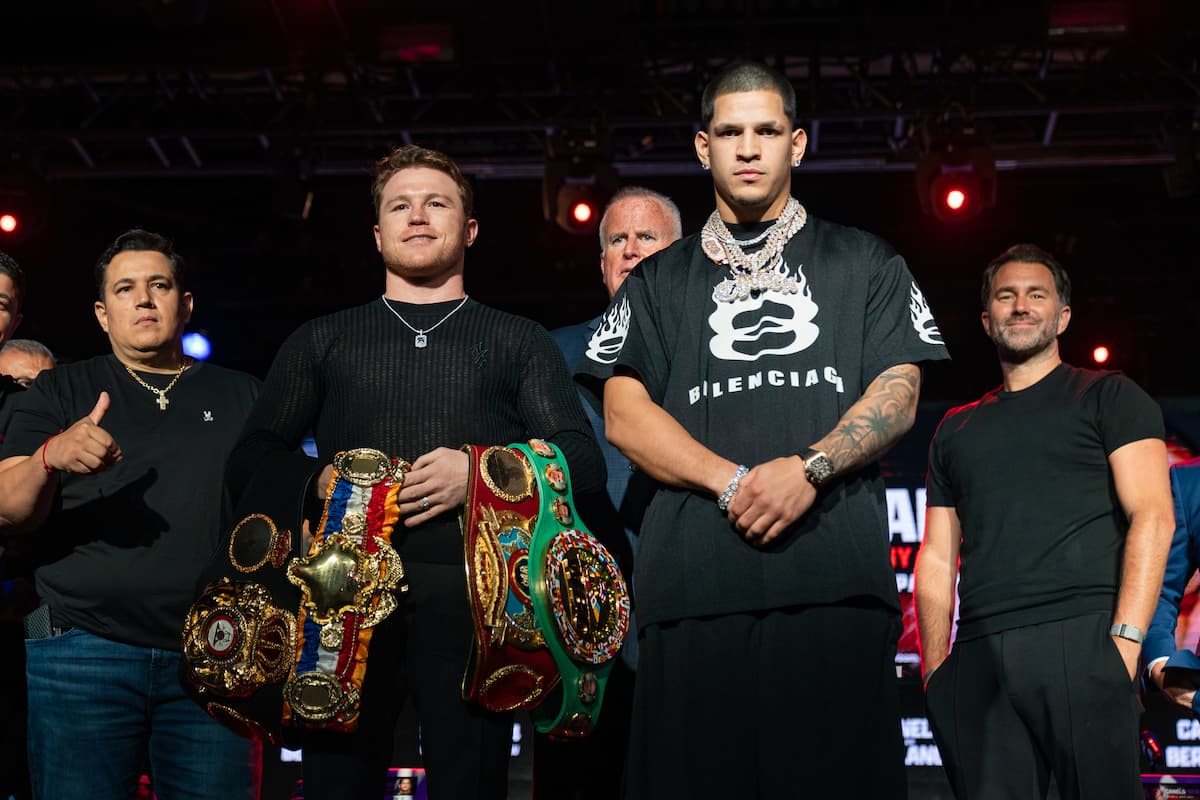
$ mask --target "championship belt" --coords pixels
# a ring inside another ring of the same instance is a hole
[[[407,592],[401,560],[391,545],[392,530],[399,517],[398,495],[409,464],[372,449],[362,448],[337,453],[321,519],[307,557],[291,559],[286,570],[287,579],[300,589],[295,669],[283,688],[283,724],[291,727],[349,732],[356,728],[372,630],[398,607],[397,593]]]
[[[461,520],[469,597],[475,634],[462,687],[463,697],[495,712],[533,708],[559,683],[559,672],[537,620],[530,591],[529,552],[538,510],[532,469],[526,457],[511,448],[463,445],[470,458],[467,498]]]
[[[589,735],[598,719],[606,683],[630,625],[630,596],[618,565],[606,548],[591,534],[575,514],[567,463],[554,445],[535,438],[526,444],[514,444],[511,449],[523,453],[534,473],[539,501],[536,531],[529,548],[529,578],[536,617],[561,676],[561,686],[531,712],[537,731],[568,737]]]
[[[316,539],[306,558],[295,558],[299,537],[278,522],[299,516],[295,493],[267,475],[256,476],[245,489],[238,509],[239,521],[222,541],[216,558],[201,571],[206,587],[187,613],[182,639],[182,677],[193,698],[213,717],[242,736],[291,745],[295,729],[316,727],[345,731],[354,729],[372,628],[396,607],[396,591],[402,591],[403,570],[389,540],[399,511],[396,496],[408,463],[391,459],[374,450],[353,450],[334,457],[335,472]]]
[[[186,614],[182,636],[181,678],[193,697],[213,717],[242,736],[278,743],[287,741],[281,725],[282,687],[294,668],[296,655],[298,591],[284,578],[284,567],[293,550],[293,534],[274,521],[283,518],[274,508],[286,506],[280,497],[265,501],[252,492],[248,504],[276,514],[251,513],[243,517],[224,538],[216,560],[205,567],[200,577],[208,584]]]

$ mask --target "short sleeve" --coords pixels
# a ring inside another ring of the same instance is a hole
[[[864,331],[863,385],[867,384],[886,369],[897,364],[949,359],[949,355],[930,306],[901,256],[893,253],[872,269]]]
[[[926,503],[927,507],[953,507],[957,506],[949,475],[945,467],[945,447],[944,432],[949,415],[947,415],[939,425],[929,447],[928,466],[926,483],[927,499]]]
[[[3,444],[0,448],[0,460],[16,456],[28,456],[36,452],[48,438],[59,433],[75,421],[66,421],[62,405],[56,395],[49,372],[33,383],[30,388],[13,399],[13,408],[9,423],[4,432]]]
[[[1109,455],[1126,444],[1145,439],[1165,439],[1165,430],[1161,408],[1141,387],[1123,374],[1114,373],[1103,378],[1096,387],[1096,408],[1099,430],[1105,454]]]
[[[656,271],[647,269],[648,263],[644,262],[630,274],[616,294],[587,345],[576,371],[576,378],[586,398],[598,411],[602,406],[603,382],[619,371],[627,370],[636,374],[655,403],[662,404],[670,364],[669,355],[662,332],[661,310],[650,280]]]

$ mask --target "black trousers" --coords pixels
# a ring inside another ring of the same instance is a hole
[[[592,735],[579,739],[557,740],[539,732],[534,734],[533,800],[618,800],[622,795],[622,791],[636,673],[618,656],[607,683],[600,716]]]
[[[894,657],[900,622],[894,611],[868,599],[861,603],[805,607],[647,625],[641,638],[626,795],[637,800],[671,798],[738,800],[842,797],[849,788],[855,797],[903,800],[907,794]]]
[[[1052,772],[1062,800],[1132,800],[1143,797],[1139,774],[1137,702],[1132,681],[1109,634],[1110,614],[1100,613],[1023,627],[956,643],[949,657],[929,678],[926,697],[930,723],[957,800],[1027,800],[1046,797]]]
[[[393,733],[406,697],[412,696],[420,723],[422,751],[429,795],[440,800],[487,800],[506,797],[513,714],[491,714],[461,699],[461,682],[473,633],[462,565],[404,563],[410,589],[403,597],[400,610],[379,626],[372,639],[358,728],[353,734],[309,733],[302,739],[305,800],[357,800],[384,797],[387,770],[393,750]]]

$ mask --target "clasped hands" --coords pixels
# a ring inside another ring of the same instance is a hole
[[[806,478],[804,461],[797,455],[772,460],[755,466],[742,478],[727,511],[728,518],[749,543],[759,547],[771,544],[791,525],[809,511],[816,499],[816,489]]]

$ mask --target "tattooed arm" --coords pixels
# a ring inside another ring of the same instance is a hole
[[[812,449],[825,452],[832,464],[835,476],[851,472],[876,460],[908,430],[914,422],[920,386],[920,368],[913,364],[903,364],[888,368],[873,380],[863,395],[846,413],[830,433],[812,445]],[[788,456],[755,466],[742,480],[729,510],[729,518],[752,544],[768,544],[810,509],[816,497],[816,490],[805,477],[803,462],[799,456]]]

